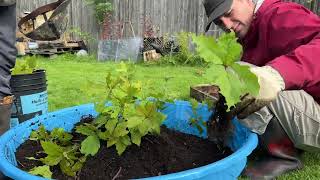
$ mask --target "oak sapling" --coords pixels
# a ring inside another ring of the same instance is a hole
[[[193,42],[197,45],[196,49],[199,55],[209,64],[205,74],[203,76],[208,80],[208,84],[212,84],[219,87],[219,99],[217,103],[213,114],[208,122],[208,135],[209,139],[220,142],[224,142],[227,137],[229,136],[232,129],[230,113],[226,113],[238,103],[243,95],[248,94],[255,96],[259,93],[259,87],[258,78],[249,70],[249,66],[237,63],[239,60],[242,53],[242,46],[238,43],[234,32],[222,35],[217,39],[216,39],[202,35],[199,36],[193,35]]]
[[[237,103],[240,102],[240,97],[248,93],[254,96],[258,95],[259,89],[259,85],[257,77],[249,70],[249,66],[245,65],[241,65],[236,62],[239,61],[242,51],[242,46],[238,43],[234,33],[230,33],[221,35],[217,40],[212,37],[208,37],[203,35],[198,36],[194,35],[193,38],[193,42],[197,45],[196,49],[198,53],[205,61],[209,63],[208,67],[204,76],[209,82],[208,84],[213,84],[219,87],[221,93],[225,98],[228,110]]]

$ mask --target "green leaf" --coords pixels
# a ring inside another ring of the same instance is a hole
[[[98,130],[97,133],[98,137],[103,140],[107,140],[112,136],[111,132],[107,130],[103,132],[100,130]]]
[[[79,160],[73,165],[72,170],[77,172],[78,171],[82,168],[84,163],[86,162],[86,156],[82,156],[84,157],[79,158]]]
[[[112,84],[113,80],[112,82],[112,73],[110,72],[108,72],[105,78],[105,83],[108,85]]]
[[[39,126],[38,130],[32,131],[30,135],[30,139],[29,137],[30,140],[38,141],[45,140],[49,140],[50,138],[49,134],[46,130],[44,126],[45,125],[40,125],[42,126]]]
[[[203,35],[197,36],[193,35],[192,40],[193,38],[193,42],[197,45],[196,49],[200,56],[201,57],[207,62],[211,62],[215,64],[223,64],[223,60],[217,54],[215,49],[213,48],[217,47],[215,39],[212,37],[205,36]]]
[[[97,153],[100,148],[100,142],[98,137],[96,136],[89,136],[81,143],[81,147],[80,152],[86,156],[90,155],[94,156]]]
[[[220,36],[217,41],[217,43],[218,47],[222,47],[220,51],[224,53],[223,54],[222,56],[224,57],[223,64],[227,66],[230,66],[237,61],[239,61],[241,55],[242,49],[241,45],[237,42],[237,39],[234,32],[230,32],[232,33],[225,33]]]
[[[121,137],[126,135],[130,132],[127,130],[127,123],[125,122],[122,122],[121,124],[120,122],[114,130],[113,135],[115,137]]]
[[[125,87],[127,96],[130,98],[139,97],[140,95],[141,89],[142,87],[141,82],[137,82],[132,84],[126,84],[129,85]]]
[[[63,158],[63,154],[60,155],[62,156],[56,156],[48,155],[47,157],[43,158],[40,159],[41,162],[47,165],[52,166],[59,164],[60,162]]]
[[[29,172],[31,174],[35,175],[39,175],[45,178],[51,179],[52,177],[52,173],[50,169],[50,166],[46,165],[42,166],[40,166],[32,168]]]
[[[132,144],[133,143],[137,145],[140,146],[141,142],[142,135],[141,135],[139,131],[135,130],[133,130],[131,131],[130,132]]]
[[[133,128],[137,126],[142,123],[142,118],[144,117],[138,116],[130,116],[132,117],[128,117],[127,120],[127,127],[129,128]]]
[[[66,159],[63,159],[59,164],[60,168],[64,174],[68,174],[66,175],[74,177],[76,175],[76,171],[74,171],[73,172],[72,167],[74,163],[74,162],[71,161],[71,162]]]
[[[108,120],[106,116],[107,115],[103,115],[101,114],[95,119],[94,123],[97,124],[97,128],[99,128],[105,124],[106,124]]]
[[[64,152],[63,148],[56,144],[52,142],[42,141],[41,140],[41,145],[44,150],[44,152],[49,156],[39,159],[45,164],[51,166],[56,165],[62,160],[63,156],[63,152]]]
[[[101,113],[103,112],[105,107],[105,103],[103,102],[96,102],[94,105],[94,107],[96,111],[96,112]]]
[[[153,129],[151,130],[157,134],[160,134],[160,127],[163,122],[166,118],[166,115],[163,114],[159,112],[156,111],[152,113],[154,114],[149,118],[151,122],[151,125],[148,125]]]
[[[160,135],[160,124],[154,124],[153,129],[152,127],[152,132],[157,133],[155,134]]]
[[[116,149],[119,155],[120,155],[125,151],[126,147],[130,145],[131,144],[129,136],[125,135],[127,136],[124,136],[119,139],[119,141],[117,141],[116,145]]]
[[[127,146],[121,142],[119,141],[114,145],[116,145],[116,149],[118,153],[118,155],[121,155],[125,150]]]
[[[258,79],[256,75],[252,73],[249,69],[250,67],[246,65],[242,65],[235,63],[230,66],[233,68],[233,69],[237,74],[240,79],[240,80],[244,87],[245,88],[243,94],[248,93],[249,93],[254,96],[257,96],[259,92],[260,86],[258,82]]]
[[[54,128],[50,135],[53,139],[58,139],[61,143],[65,143],[70,141],[73,137],[72,135],[66,132],[65,131],[63,128]]]
[[[145,115],[146,117],[150,117],[156,113],[157,112],[157,108],[155,104],[156,103],[151,102],[147,102],[144,108],[145,108]]]
[[[148,133],[149,128],[151,125],[149,121],[145,121],[138,126],[138,129],[141,135],[142,133],[144,135]]]
[[[116,137],[116,139],[114,136],[113,138],[109,138],[109,140],[107,142],[107,146],[108,148],[116,144],[119,140],[120,139]]]
[[[121,90],[117,89],[116,88],[113,92],[114,96],[115,96],[119,99],[125,99],[127,95],[126,93]]]
[[[193,110],[197,110],[195,109],[197,108],[199,103],[198,102],[198,101],[192,98],[191,100],[190,98],[190,102]]]
[[[26,60],[28,65],[30,69],[34,70],[36,68],[37,64],[37,59],[35,58],[27,58]]]
[[[242,94],[243,90],[242,88],[243,88],[240,82],[237,78],[235,74],[231,73],[224,72],[220,77],[215,80],[215,83],[219,86],[221,94],[225,95],[226,103],[228,106],[228,110],[229,110],[231,106],[235,105],[236,103],[240,102],[240,98]]]
[[[22,59],[17,60],[15,64],[15,66],[11,71],[13,72],[10,74],[14,75],[21,74],[31,74],[36,67],[36,57],[27,56],[29,57],[25,57]]]
[[[167,115],[160,112],[156,112],[156,116],[159,124],[162,124],[164,121],[165,119],[166,121]]]
[[[125,136],[120,137],[120,139],[119,140],[124,144],[128,146],[129,145],[131,145],[130,137],[127,135]]]
[[[118,120],[116,119],[112,119],[108,120],[108,121],[105,126],[105,127],[108,131],[113,132],[114,131],[116,126],[118,122]]]
[[[46,141],[41,141],[40,143],[46,154],[51,155],[55,155],[53,156],[59,155],[63,153],[63,148],[60,146],[52,142]]]
[[[81,125],[76,127],[76,132],[87,136],[94,136],[96,135],[95,128],[93,125],[85,124],[86,125]]]
[[[215,65],[211,65],[208,69],[205,75],[206,78],[211,79],[210,81],[211,81],[220,88],[220,93],[223,94],[226,99],[227,104],[229,105],[233,105],[238,102],[239,102],[240,98],[240,96],[237,98],[234,97],[239,95],[233,92],[239,90],[237,89],[232,89],[232,84],[235,82],[230,82],[229,77],[229,75],[225,69],[224,66]]]
[[[136,112],[135,113],[140,116],[145,117],[146,115],[145,104],[147,103],[145,101],[141,101],[139,104],[139,105],[136,106],[135,109]],[[135,111],[133,110],[132,110],[133,112]]]
[[[104,112],[107,112],[110,117],[110,118],[115,119],[117,119],[119,116],[121,110],[119,106],[118,105],[118,104],[113,105],[115,106],[110,106],[107,108],[106,108]]]

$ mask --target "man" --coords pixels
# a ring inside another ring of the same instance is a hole
[[[0,137],[9,127],[9,122],[11,111],[12,99],[10,85],[11,72],[9,71],[15,66],[16,50],[15,46],[16,36],[16,9],[15,0],[0,0]],[[5,179],[0,171],[0,180]]]
[[[254,165],[246,169],[244,174],[254,179],[271,179],[284,173],[302,167],[302,163],[299,159],[299,150],[320,150],[320,60],[320,18],[304,7],[295,3],[278,0],[204,0],[205,11],[209,19],[206,30],[208,30],[212,22],[226,30],[233,30],[236,34],[243,47],[242,61],[249,63],[250,69],[258,78],[260,86],[260,91],[257,97],[244,96],[243,101],[236,105],[238,119],[244,125],[259,135],[260,145],[268,151],[268,157],[253,163]]]

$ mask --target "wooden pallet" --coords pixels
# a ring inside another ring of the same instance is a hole
[[[48,41],[49,42],[39,42],[38,45],[39,47],[35,49],[26,49],[26,54],[33,55],[39,55],[50,56],[56,54],[70,53],[74,53],[82,49],[81,44],[78,42],[71,42],[65,43],[60,41],[56,42],[52,42]]]

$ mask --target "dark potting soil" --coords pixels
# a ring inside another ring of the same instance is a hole
[[[160,136],[156,136],[148,135],[143,138],[140,147],[133,145],[129,146],[121,156],[118,156],[115,147],[106,148],[106,143],[103,142],[99,151],[94,157],[89,157],[81,170],[78,174],[76,178],[64,176],[58,167],[52,169],[54,179],[68,180],[72,179],[89,180],[106,180],[117,179],[117,180],[148,177],[169,174],[206,165],[224,158],[232,153],[229,149],[225,148],[220,149],[215,143],[195,136],[185,134],[162,127]],[[25,157],[33,157],[40,158],[46,156],[42,153],[35,153],[42,151],[40,143],[28,140],[17,149],[16,156],[19,167],[24,170],[28,170],[36,166],[41,165],[41,162],[26,159]],[[83,136],[73,132],[74,138],[75,141],[84,139]]]

